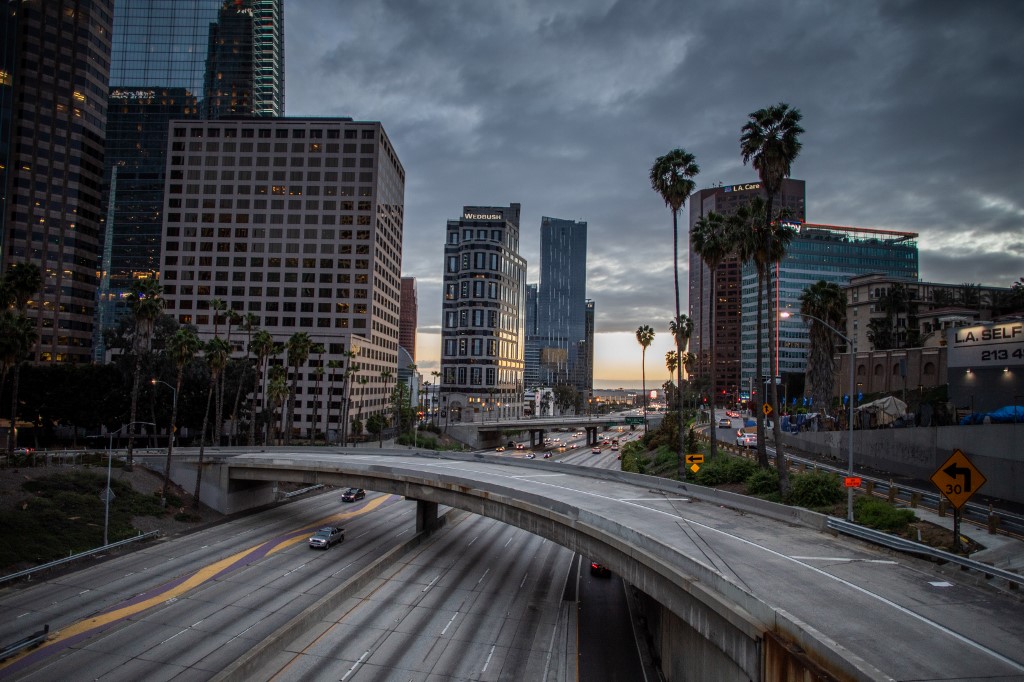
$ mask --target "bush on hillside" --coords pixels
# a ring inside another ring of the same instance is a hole
[[[791,475],[791,485],[790,494],[786,503],[811,509],[831,506],[842,500],[844,496],[843,489],[837,476],[833,473],[821,471],[813,471],[807,473]]]
[[[868,527],[891,532],[901,531],[917,518],[913,510],[897,508],[883,500],[866,496],[860,496],[855,499],[855,518],[858,523]]]

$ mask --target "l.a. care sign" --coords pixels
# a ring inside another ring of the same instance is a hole
[[[952,328],[947,330],[948,366],[972,368],[991,366],[1007,367],[1024,364],[1024,322],[1016,321],[1004,323]]]

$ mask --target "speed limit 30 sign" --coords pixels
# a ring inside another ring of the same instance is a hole
[[[967,458],[961,450],[956,449],[950,457],[931,475],[931,480],[956,509],[960,509],[970,498],[987,480],[981,473]]]

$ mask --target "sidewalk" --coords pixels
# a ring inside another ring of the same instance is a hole
[[[986,548],[971,554],[969,558],[973,560],[989,564],[995,567],[1024,573],[1024,541],[1006,535],[996,534],[990,534],[984,529],[971,524],[961,523],[961,535],[968,537]],[[948,529],[952,532],[953,524],[953,518],[951,512],[945,516],[940,516],[937,512],[919,507],[912,509],[919,519]]]

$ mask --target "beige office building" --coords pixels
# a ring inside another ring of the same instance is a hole
[[[337,433],[346,396],[341,388],[349,350],[357,350],[359,369],[350,385],[350,419],[388,412],[389,397],[397,376],[405,172],[381,124],[337,119],[263,119],[172,122],[169,127],[161,266],[168,312],[183,324],[195,325],[204,340],[229,334],[224,313],[215,319],[211,303],[215,299],[243,317],[252,313],[279,344],[302,331],[325,351],[312,354],[300,370],[293,437]],[[246,335],[236,325],[230,332],[235,354],[245,354]],[[285,352],[272,362],[288,365]],[[294,370],[288,367],[289,385]]]

